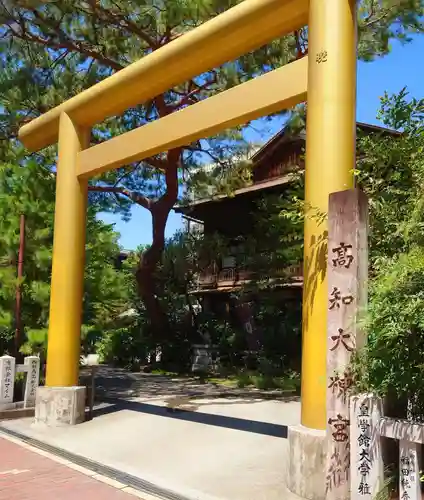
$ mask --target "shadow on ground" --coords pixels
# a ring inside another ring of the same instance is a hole
[[[128,410],[151,415],[207,425],[275,437],[283,438],[287,438],[288,429],[286,425],[282,425],[222,415],[212,414],[193,411],[193,409],[176,409],[152,404],[109,398],[106,400],[107,405],[93,410],[93,418],[123,410]],[[243,404],[253,404],[256,400],[243,401]],[[241,404],[239,401],[234,404]],[[232,404],[227,402],[223,404]]]
[[[96,367],[96,404],[92,414],[92,418],[125,410],[167,418],[282,438],[287,438],[287,426],[266,422],[241,418],[225,415],[202,412],[202,408],[212,405],[223,406],[253,404],[272,399],[288,402],[300,401],[300,397],[281,391],[261,391],[251,388],[243,389],[221,386],[210,383],[202,383],[194,377],[172,377],[142,373],[134,373],[121,369],[104,366]],[[89,383],[90,377],[90,370],[84,368],[81,372],[80,384]]]
[[[171,396],[176,397],[180,396],[192,398],[237,397],[260,399],[275,399],[287,401],[300,401],[299,397],[290,392],[276,390],[270,391],[263,391],[253,388],[247,388],[243,389],[228,387],[210,383],[201,383],[196,377],[173,377],[143,373],[133,373],[122,369],[105,366],[99,366],[96,370],[96,399],[101,401],[104,397],[127,398],[150,398]],[[90,371],[82,368],[80,379],[81,384],[87,383],[90,377]]]

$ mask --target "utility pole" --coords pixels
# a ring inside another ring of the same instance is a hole
[[[18,358],[20,357],[19,351],[22,341],[22,320],[21,316],[22,296],[21,283],[22,283],[24,263],[25,237],[25,215],[21,213],[20,220],[20,228],[19,251],[18,255],[17,278],[16,296],[15,303],[15,357]]]

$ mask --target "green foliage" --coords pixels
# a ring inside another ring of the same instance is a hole
[[[129,368],[140,364],[142,357],[147,355],[147,349],[141,338],[140,331],[134,327],[131,328],[125,327],[111,330],[106,332],[98,341],[96,345],[96,353],[99,355],[100,363],[110,363]]]
[[[236,0],[120,0],[96,2],[58,0],[54,2],[10,1],[0,2],[0,140],[0,349],[6,349],[12,335],[19,215],[25,213],[27,226],[27,245],[25,261],[23,320],[29,336],[28,350],[44,345],[34,332],[45,332],[47,327],[53,222],[55,148],[51,147],[35,155],[28,156],[15,140],[19,126],[153,51],[240,1]],[[99,190],[90,192],[90,208],[87,225],[87,257],[83,319],[84,346],[88,349],[97,344],[104,358],[126,363],[138,359],[138,351],[155,347],[144,307],[138,302],[132,274],[138,257],[133,255],[122,271],[115,270],[114,258],[118,252],[117,237],[112,228],[96,220],[95,214],[102,210],[119,212],[128,219],[133,201],[146,206],[146,197],[154,203],[166,194],[169,187],[163,173],[168,160],[165,154],[105,174],[91,183]],[[308,33],[304,28],[298,40],[292,35],[276,40],[264,47],[194,78],[149,101],[95,127],[92,140],[98,142],[147,123],[294,60],[300,42],[306,50]],[[200,251],[195,241],[177,235],[167,246],[162,262],[156,270],[155,294],[170,318],[174,337],[166,340],[166,348],[176,359],[203,328],[233,349],[240,340],[228,323],[221,330],[208,318],[203,327],[197,326],[192,304],[187,292],[199,269],[199,265],[222,246],[218,241],[204,243]],[[422,31],[423,1],[362,0],[359,4],[359,56],[367,61],[388,52],[390,39],[408,42],[412,33]],[[251,249],[250,256],[259,256],[254,265],[265,272],[296,261],[301,253],[302,212],[296,200],[302,186],[300,181],[287,196],[263,203],[267,210],[273,205],[265,232],[245,245]],[[250,181],[248,164],[239,161],[248,147],[240,128],[184,147],[178,170],[178,182],[186,182],[189,171],[203,177],[199,166],[210,160],[218,165],[214,181],[218,192],[229,194]],[[384,199],[374,210],[376,237],[384,239],[378,250],[383,257],[390,249],[402,248],[402,235],[388,223],[392,214],[387,212]],[[405,215],[403,234],[413,235],[420,220],[420,203],[414,206],[414,219],[407,219],[407,207],[412,207],[413,194],[410,199],[403,189],[397,193],[394,181],[391,194]],[[379,164],[382,171],[374,176],[365,169],[361,181],[370,193],[376,192],[387,161],[383,158]],[[392,144],[381,147],[373,143],[365,146],[370,170],[372,165],[370,151],[379,158]],[[126,325],[115,330],[117,317],[131,306],[135,312]],[[414,182],[415,168],[405,171],[406,185]],[[401,155],[392,165],[391,173],[397,172],[405,157]],[[261,321],[266,325],[274,313],[263,312]],[[264,252],[265,245],[278,249],[275,253]],[[279,333],[275,331],[268,345],[272,346]],[[204,185],[210,181],[207,176],[200,180]],[[412,157],[413,147],[404,154]]]
[[[190,196],[194,196],[197,199],[201,199],[215,197],[223,195],[230,197],[234,196],[234,192],[239,189],[249,186],[251,184],[252,170],[252,163],[243,157],[249,154],[251,148],[246,148],[233,157],[226,163],[222,162],[195,169],[186,181],[186,194],[189,198],[185,197],[181,200],[183,204],[190,202]]]
[[[159,3],[151,0],[120,0],[96,2],[61,0],[53,2],[4,1],[0,5],[0,57],[2,68],[0,75],[0,90],[3,105],[0,120],[2,135],[6,140],[15,137],[19,124],[43,112],[155,50],[241,1],[237,0],[171,0]],[[99,140],[119,134],[205,98],[284,64],[294,59],[301,45],[304,52],[307,47],[307,28],[298,33],[299,39],[293,34],[276,40],[261,48],[203,74],[189,82],[177,86],[162,96],[128,111],[120,118],[110,118],[95,129],[95,139]],[[419,0],[392,1],[360,0],[358,14],[359,36],[359,57],[368,61],[390,51],[389,40],[409,42],[412,34],[422,31],[423,1]],[[226,168],[240,162],[231,160],[247,147],[240,130],[233,130],[188,146],[184,152],[182,168],[191,171],[208,160]],[[154,198],[159,197],[165,190],[164,179],[157,167],[163,166],[163,157],[159,156],[106,174],[100,180],[100,186],[117,186]],[[127,218],[134,199],[121,194],[115,195],[108,192],[91,193],[91,201],[103,209],[119,211]]]
[[[25,333],[26,335],[26,340],[24,344],[20,347],[20,352],[25,356],[36,355],[40,356],[40,363],[42,367],[44,363],[46,356],[47,350],[47,346],[48,332],[47,328],[40,328],[38,329],[27,329]]]
[[[420,0],[403,0],[399,1],[387,0],[360,0],[358,3],[358,47],[359,57],[366,61],[371,61],[377,56],[381,56],[390,52],[390,44],[391,40],[396,40],[404,44],[412,41],[412,35],[423,31],[422,17],[424,13],[424,3]]]
[[[20,149],[12,144],[2,150],[3,158],[14,157],[16,162],[0,162],[0,260],[2,264],[0,268],[1,285],[0,290],[0,326],[1,352],[10,351],[11,345],[16,285],[16,267],[19,244],[19,227],[21,214],[25,214],[25,238],[24,277],[21,284],[22,296],[22,320],[28,341],[23,348],[25,355],[45,350],[48,322],[48,313],[49,307],[55,188],[55,174],[43,164],[39,164],[34,158],[26,161]],[[83,323],[100,328],[114,322],[117,315],[125,309],[128,293],[126,288],[127,276],[115,268],[115,263],[119,250],[117,240],[118,236],[111,227],[97,220],[93,210],[89,210],[87,221],[87,246],[83,316]]]
[[[254,229],[251,236],[246,241],[246,266],[256,271],[261,275],[266,277],[278,275],[284,279],[284,269],[301,262],[303,254],[303,240],[304,208],[303,204],[304,178],[303,172],[299,170],[291,175],[291,181],[281,194],[264,196],[257,204],[254,214]],[[267,278],[263,284],[267,287],[271,286]]]
[[[387,125],[401,128],[404,134],[396,138],[369,137],[361,139],[360,144],[363,149],[358,175],[361,184],[370,197],[372,277],[370,291],[370,304],[364,326],[368,334],[368,344],[354,363],[358,390],[370,390],[404,403],[404,409],[406,413],[406,400],[410,405],[409,410],[414,418],[424,418],[424,395],[422,382],[424,374],[423,354],[424,350],[424,303],[423,286],[424,282],[423,207],[424,165],[422,154],[424,144],[423,111],[423,100],[409,99],[404,89],[400,94],[391,96],[385,95],[382,99],[381,117]]]
[[[424,390],[422,382],[424,374],[424,364],[423,360],[424,346],[424,295],[423,291],[424,277],[424,252],[422,248],[416,247],[386,263],[385,271],[381,271],[374,280],[372,288],[372,298],[369,308],[366,326],[368,333],[368,344],[360,359],[359,371],[362,376],[358,380],[358,388],[371,390],[381,395],[395,394],[397,399],[405,401],[409,400],[412,404],[411,410],[415,416],[424,416]]]

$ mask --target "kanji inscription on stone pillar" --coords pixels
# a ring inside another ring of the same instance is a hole
[[[327,431],[328,447],[326,469],[326,490],[327,500],[348,500],[350,496],[350,430],[349,393],[353,381],[349,366],[352,353],[364,343],[364,337],[358,326],[359,316],[367,301],[367,281],[368,259],[367,243],[368,225],[368,209],[366,196],[357,188],[331,194],[329,200],[328,225],[329,229],[328,242],[328,292],[327,321],[328,328],[327,343]]]
[[[420,456],[421,444],[417,443],[413,443],[406,440],[400,440],[399,445],[399,496],[400,500],[418,500],[421,498],[420,475]]]
[[[14,384],[15,374],[15,358],[7,355],[5,355],[0,357],[0,407],[2,406],[9,405],[13,403]]]
[[[350,417],[351,425],[350,429],[351,457],[350,500],[372,500],[376,498],[378,494],[382,490],[384,481],[384,468],[382,456],[382,441],[380,438],[379,427],[382,415],[382,403],[381,399],[371,394],[354,395],[350,399]]]
[[[25,387],[24,394],[24,406],[25,408],[34,406],[36,399],[36,391],[39,384],[40,361],[39,357],[35,356],[29,356],[25,358],[24,363],[27,367],[27,371]]]

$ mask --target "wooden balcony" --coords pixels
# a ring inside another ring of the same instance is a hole
[[[196,290],[211,289],[227,289],[239,286],[255,280],[257,281],[266,279],[271,280],[277,280],[287,278],[298,286],[303,283],[303,266],[302,264],[276,269],[271,276],[261,276],[259,273],[248,270],[235,267],[227,268],[219,270],[218,266],[214,263],[206,268],[199,274],[197,282]]]

